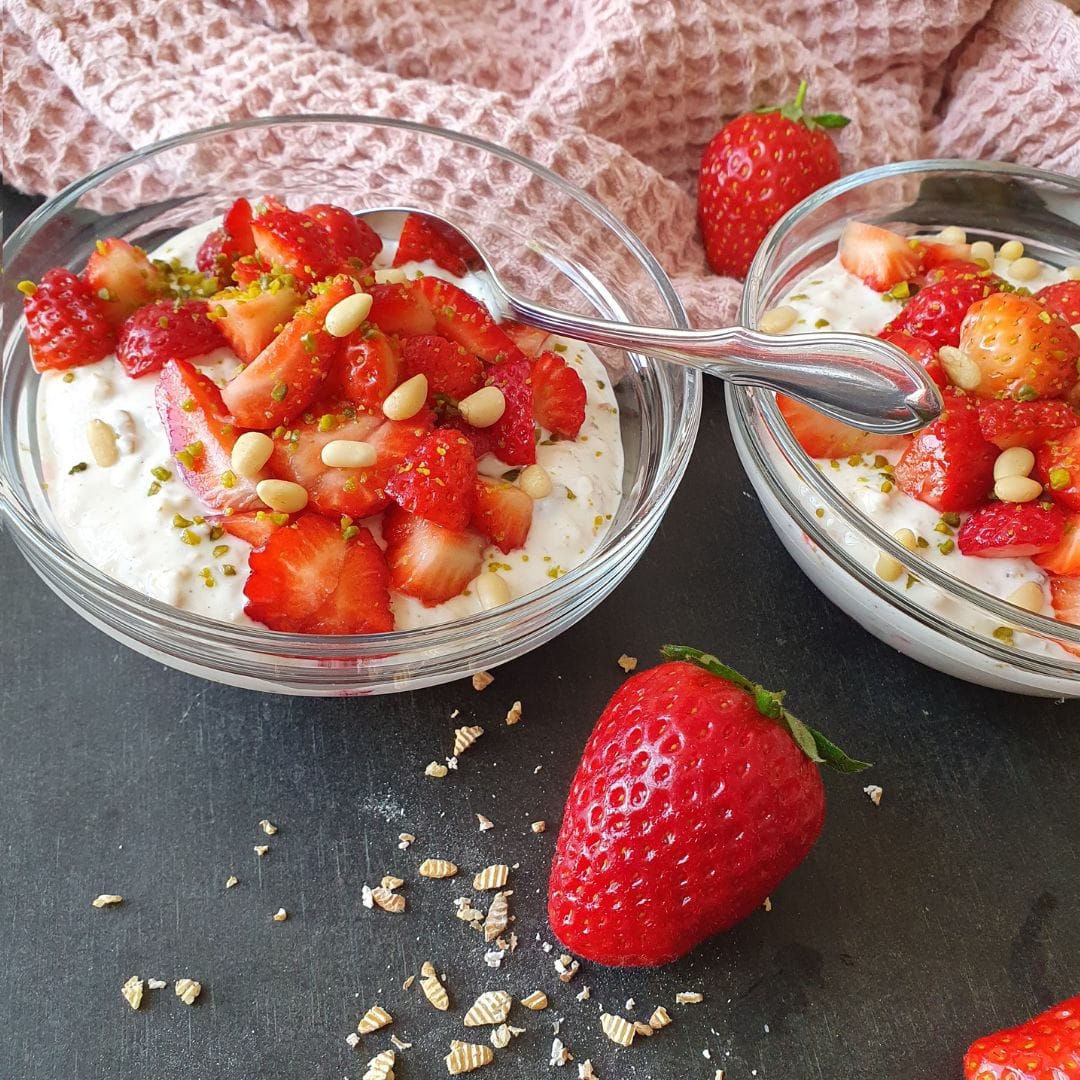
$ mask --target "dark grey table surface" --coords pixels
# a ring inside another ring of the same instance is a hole
[[[601,1080],[705,1078],[722,1066],[727,1080],[956,1080],[970,1039],[1080,991],[1080,705],[992,693],[923,668],[872,638],[825,600],[788,560],[745,481],[726,428],[721,387],[709,384],[697,453],[660,532],[634,572],[596,612],[551,644],[495,672],[495,683],[479,695],[466,683],[373,700],[295,700],[222,687],[171,671],[119,646],[78,618],[41,584],[1,533],[0,955],[0,1076],[25,1080],[252,1077],[261,1080],[356,1080],[392,1031],[414,1046],[398,1056],[399,1080],[442,1077],[449,1039],[487,1033],[461,1027],[462,1012],[483,989],[547,990],[553,1007],[535,1015],[517,1007],[512,1020],[528,1030],[479,1075],[511,1079],[559,1074],[548,1065],[553,1022],[578,1062],[590,1057]],[[667,640],[703,646],[772,688],[787,688],[793,709],[876,766],[866,780],[827,776],[828,823],[812,854],[757,915],[663,971],[617,971],[588,965],[567,988],[554,977],[544,887],[566,790],[592,723],[623,676],[615,661],[625,651],[651,664]],[[520,948],[496,971],[484,967],[481,937],[452,916],[454,897],[471,894],[468,881],[424,882],[414,872],[425,855],[447,856],[471,871],[490,862],[521,863],[512,878]],[[676,1019],[668,1029],[623,1051],[599,1033],[599,1005],[621,1012],[632,997],[638,1019],[664,1003]],[[128,976],[199,979],[203,995],[189,1009],[168,989],[148,992],[140,1012],[131,1012],[118,991]],[[444,1017],[401,983],[428,958],[446,973],[455,1008]],[[423,778],[423,765],[448,753],[453,726],[479,722],[489,731],[444,781]],[[398,916],[361,907],[361,887],[391,873],[407,879],[408,912]],[[344,1038],[375,1001],[393,1013],[395,1024],[350,1050]],[[4,189],[5,231],[31,207]],[[102,891],[124,895],[120,907],[94,910],[89,901]],[[515,698],[524,702],[523,722],[506,728],[502,717]],[[703,1005],[674,1006],[678,990],[702,990]],[[860,790],[869,780],[885,788],[878,808]],[[270,839],[257,826],[264,817],[281,827]],[[418,837],[408,851],[397,848],[401,832]],[[528,830],[536,818],[549,822],[543,836]],[[476,811],[496,824],[480,834]]]

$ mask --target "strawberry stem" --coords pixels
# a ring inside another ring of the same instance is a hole
[[[808,80],[804,79],[801,81],[794,100],[794,106],[796,110],[801,110],[804,104],[808,87]]]
[[[838,129],[850,124],[850,119],[838,113],[832,113],[809,115],[804,111],[804,107],[808,88],[808,80],[801,79],[794,100],[779,106],[767,106],[754,109],[755,114],[765,114],[778,112],[786,119],[794,123],[801,123],[812,132],[819,128]]]

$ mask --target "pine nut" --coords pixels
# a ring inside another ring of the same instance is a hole
[[[1029,281],[1033,280],[1041,274],[1041,266],[1037,260],[1027,257],[1023,257],[1015,260],[1010,268],[1010,275],[1017,280],[1024,281]]]
[[[482,607],[486,610],[491,610],[506,604],[512,599],[509,587],[504,578],[496,573],[487,572],[480,575],[476,581],[476,587],[477,595]]]
[[[257,496],[273,511],[290,514],[298,512],[306,507],[308,500],[308,493],[304,487],[294,482],[275,479],[267,479],[259,482],[256,486]]]
[[[232,468],[239,476],[249,480],[256,479],[268,461],[274,449],[273,439],[261,432],[251,431],[240,435],[234,445],[230,455]]]
[[[949,346],[943,346],[939,351],[939,359],[951,383],[961,389],[970,391],[978,387],[982,379],[982,372],[978,365],[957,348]]]
[[[416,415],[424,406],[428,393],[427,377],[421,372],[403,382],[383,401],[383,413],[390,420],[407,420]]]
[[[357,292],[342,299],[327,312],[324,321],[325,330],[334,337],[341,338],[350,334],[362,324],[370,312],[373,298],[365,292]]]
[[[1041,611],[1044,605],[1044,595],[1042,586],[1036,581],[1028,581],[1021,585],[1007,597],[1008,602],[1033,613]]]
[[[906,528],[902,528],[895,533],[895,537],[899,543],[909,550],[916,551],[918,546],[916,534],[910,529]]]
[[[518,476],[518,486],[532,498],[537,500],[547,497],[552,491],[552,482],[550,476],[544,466],[533,464],[524,468]]]
[[[942,229],[938,236],[938,241],[945,244],[965,244],[967,241],[966,233],[962,228],[955,226],[949,226]]]
[[[496,423],[505,412],[506,402],[502,392],[497,386],[485,386],[464,398],[457,404],[461,415],[474,428],[487,428]]]
[[[375,270],[374,275],[376,283],[381,284],[388,284],[401,283],[407,281],[407,275],[403,269],[395,267],[388,268],[379,268]]]
[[[119,453],[116,442],[117,435],[114,429],[107,423],[99,419],[93,419],[88,423],[86,433],[88,445],[96,464],[101,467],[108,467],[116,463],[119,459]]]
[[[1025,503],[1035,500],[1042,492],[1042,486],[1035,480],[1025,476],[1012,475],[997,479],[994,486],[994,493],[1001,502],[1018,503]]]
[[[999,255],[1002,259],[1012,262],[1024,255],[1024,245],[1019,240],[1009,240],[1002,244],[999,250]]]
[[[781,334],[790,328],[795,322],[798,317],[798,312],[790,306],[779,306],[765,312],[760,319],[759,328],[762,332],[770,334]]]
[[[377,459],[377,450],[369,443],[358,440],[334,440],[329,442],[322,448],[321,457],[323,464],[333,468],[367,468],[374,465]]]
[[[1031,450],[1020,446],[1005,449],[995,460],[993,472],[995,481],[1010,476],[1028,477],[1035,463],[1035,457]]]
[[[903,565],[891,555],[881,552],[878,557],[875,566],[875,573],[883,580],[887,582],[894,582],[901,576],[904,571]]]
[[[972,244],[970,253],[972,260],[981,260],[987,263],[988,267],[992,267],[995,260],[995,250],[993,244],[987,241],[977,241]]]

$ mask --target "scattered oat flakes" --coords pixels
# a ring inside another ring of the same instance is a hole
[[[558,1037],[554,1037],[552,1044],[551,1053],[549,1065],[560,1067],[573,1060],[573,1056]]]
[[[508,1026],[505,1023],[493,1029],[490,1035],[490,1040],[493,1046],[498,1049],[505,1048],[509,1043],[511,1038]]]
[[[456,771],[459,765],[458,758],[455,754],[446,758],[446,762],[448,770]]]
[[[675,998],[677,1004],[694,1004],[703,1002],[703,995],[698,992],[677,992]]]
[[[388,888],[381,886],[370,890],[370,898],[378,907],[387,912],[397,914],[404,912],[406,907],[406,898],[398,893],[393,892]]]
[[[716,1069],[714,1076],[714,1080],[724,1080],[724,1069]]]
[[[883,794],[883,788],[878,785],[872,784],[864,787],[863,790],[875,806],[880,805]]]
[[[436,761],[432,761],[426,767],[424,771],[424,775],[437,778],[442,778],[446,776],[449,770],[447,766],[443,765]]]
[[[636,1006],[636,1001],[632,998],[628,998],[625,1004],[625,1010],[629,1011],[633,1010]]]
[[[433,879],[442,879],[452,877],[458,873],[458,866],[450,861],[442,859],[429,859],[424,860],[418,868],[418,872],[421,876]]]
[[[633,1027],[636,1035],[651,1037],[655,1032],[653,1028],[647,1023],[640,1021],[634,1021]]]
[[[467,897],[460,897],[455,901],[456,907],[456,917],[470,924],[476,929],[481,929],[485,913],[473,907],[471,899]]]
[[[460,709],[455,708],[448,718],[453,719],[457,718],[460,714]]]
[[[624,1047],[628,1047],[632,1045],[635,1033],[634,1025],[620,1016],[602,1012],[600,1019],[603,1032],[612,1041]]]
[[[491,1063],[494,1058],[493,1050],[486,1045],[462,1042],[457,1040],[452,1040],[450,1053],[444,1057],[450,1075],[456,1075],[469,1072]]]
[[[532,1011],[540,1011],[546,1009],[549,1003],[548,999],[545,993],[539,990],[535,990],[520,1000],[522,1006]]]
[[[377,1004],[369,1009],[359,1021],[357,1027],[358,1034],[363,1035],[369,1034],[394,1022],[392,1016],[381,1006]]]
[[[366,884],[362,886],[361,895],[361,900],[362,904],[365,908],[372,909],[374,908],[373,890]]]
[[[554,962],[554,966],[560,980],[565,983],[569,983],[580,968],[580,963],[567,954],[563,954]]]
[[[121,989],[121,993],[124,998],[132,1009],[138,1010],[141,1004],[144,988],[144,982],[136,976],[131,976],[123,985]]]
[[[455,729],[454,734],[453,754],[456,758],[471,747],[484,734],[484,728],[480,726],[466,726]]]
[[[261,858],[267,854],[269,850],[269,845],[255,845],[253,849],[257,856]]]
[[[594,1070],[590,1060],[586,1060],[578,1065],[578,1080],[600,1080]]]
[[[403,1050],[410,1049],[413,1044],[411,1043],[405,1042],[393,1034],[390,1037],[392,1044],[399,1050]]]
[[[494,677],[489,673],[485,671],[476,672],[472,677],[472,683],[474,690],[481,691],[487,688],[494,681]]]
[[[398,847],[402,850],[406,849],[417,839],[414,835],[407,833],[401,833],[398,838],[399,842]]]
[[[404,981],[402,985],[402,989],[407,991],[411,986],[415,980],[416,976],[414,975],[409,975]]]
[[[499,1024],[506,1020],[512,1004],[512,999],[509,993],[503,990],[483,992],[467,1012],[464,1018],[464,1026],[471,1027]]]
[[[638,662],[637,658],[628,655],[624,653],[619,657],[617,662],[619,667],[626,673],[632,672],[636,669]]]
[[[521,719],[523,710],[521,701],[514,701],[507,713],[505,719],[506,726],[512,726],[518,723]]]
[[[398,889],[404,884],[404,880],[390,875],[386,875],[382,879],[380,884],[382,888],[392,891]]]
[[[649,1025],[655,1030],[659,1030],[671,1023],[671,1018],[667,1011],[663,1006],[658,1006],[649,1018]]]
[[[711,1060],[711,1052],[708,1047],[707,1047],[702,1050],[703,1057],[707,1060]]]
[[[506,950],[499,948],[495,948],[485,953],[483,959],[487,967],[494,969],[499,969],[506,954]]]
[[[531,822],[530,829],[535,834],[540,834],[546,832],[546,821],[542,820]]]
[[[484,832],[494,828],[494,823],[483,814],[477,813],[476,815],[479,825],[479,831]]]
[[[544,952],[549,954],[552,952],[553,948],[551,944],[546,942],[541,943],[541,947]]]
[[[157,990],[165,988],[167,984],[165,980],[150,978],[147,981],[147,989],[152,990]]]
[[[508,928],[510,921],[509,906],[508,899],[514,892],[511,890],[497,892],[493,898],[483,924],[484,941],[491,942],[501,935]]]
[[[115,894],[99,894],[92,902],[92,906],[99,909],[109,905],[115,905],[122,902],[122,896]]]
[[[270,836],[275,835],[278,831],[278,827],[267,819],[263,819],[258,822],[259,826],[266,835]]]
[[[287,920],[288,916],[287,910],[280,906],[279,909],[272,916],[273,921],[278,922],[283,922]]]
[[[183,978],[176,981],[174,989],[176,995],[185,1005],[193,1005],[200,994],[202,988],[199,982],[187,978]]]
[[[228,889],[235,887],[239,883],[239,879],[234,875],[230,875],[227,879],[225,883],[225,888]]]
[[[447,991],[440,981],[433,966],[429,961],[425,961],[421,969],[420,987],[427,999],[437,1010],[446,1011],[449,1007],[449,999]]]
[[[772,908],[772,902],[770,897],[766,897],[762,905],[765,912],[771,912]]]
[[[386,1050],[381,1052],[369,1061],[365,1072],[361,1080],[396,1080],[393,1068],[395,1061],[395,1054],[393,1050]]]
[[[359,1034],[352,1032],[345,1037],[345,1040],[350,1047],[354,1049],[358,1046],[361,1040]]]
[[[590,999],[591,995],[590,989],[588,985],[584,985],[581,990],[576,996],[576,1000],[581,1001],[585,1001]]]
[[[494,864],[485,868],[474,876],[473,888],[480,891],[500,888],[507,883],[509,875],[509,867],[504,864]]]

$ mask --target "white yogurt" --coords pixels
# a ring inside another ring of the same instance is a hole
[[[40,375],[38,429],[42,469],[52,510],[64,537],[82,557],[112,577],[147,596],[192,613],[234,624],[257,625],[244,612],[249,545],[226,534],[215,540],[208,536],[212,525],[195,520],[214,514],[186,487],[173,460],[155,404],[156,374],[131,380],[112,356],[94,364]],[[514,598],[539,588],[584,561],[604,536],[621,502],[623,454],[617,403],[608,373],[586,345],[554,336],[545,343],[579,372],[587,392],[586,418],[577,440],[554,440],[543,430],[536,460],[549,472],[554,486],[550,495],[534,504],[533,520],[526,546],[506,556],[494,545],[484,550],[484,573],[499,571]],[[473,588],[443,604],[428,608],[414,598],[392,593],[396,629],[408,629],[446,623],[481,610]],[[109,423],[118,434],[119,461],[107,468],[96,466],[85,433],[92,418]],[[219,223],[213,222],[183,232],[153,253],[159,259],[177,258],[190,267],[203,237]],[[238,364],[230,349],[221,349],[196,364],[222,384]],[[475,277],[457,279],[430,263],[414,263],[403,269],[448,278],[490,305]],[[481,473],[498,477],[511,468],[489,455],[478,464]],[[389,265],[395,245],[387,244],[376,265]],[[154,469],[169,470],[169,479],[155,478]],[[367,521],[378,538],[378,520]],[[173,524],[177,515],[191,525]]]

